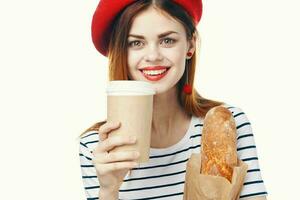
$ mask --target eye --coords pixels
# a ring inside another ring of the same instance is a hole
[[[137,40],[129,42],[128,41],[128,46],[131,47],[139,47],[141,44],[141,42]]]
[[[163,41],[166,45],[170,45],[176,42],[176,40],[171,38],[164,38]]]
[[[143,44],[143,42],[139,40],[133,40],[135,41],[128,42],[128,47],[133,48],[138,48],[142,46]],[[176,41],[175,39],[169,38],[165,38],[160,42],[161,43],[159,44],[164,43],[163,45],[168,47],[175,43]]]

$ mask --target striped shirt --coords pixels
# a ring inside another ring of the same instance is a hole
[[[201,141],[201,136],[203,124],[203,119],[192,115],[189,127],[184,137],[177,143],[169,147],[160,149],[150,148],[150,159],[148,163],[143,163],[138,167],[133,169],[130,175],[128,172],[119,190],[119,199],[124,200],[158,199],[167,200],[182,200],[184,188],[186,168],[186,164],[192,153],[200,153]],[[240,200],[247,197],[268,195],[260,172],[257,153],[251,125],[245,113],[239,108],[226,105],[233,115],[236,123],[237,133],[237,149],[238,157],[248,165],[248,170],[245,179],[243,187],[240,194]],[[93,154],[91,153],[98,144],[99,140],[97,131],[89,131],[80,139],[79,151],[82,177],[85,193],[88,200],[98,199],[99,189],[101,189],[96,175],[96,171],[92,163]]]

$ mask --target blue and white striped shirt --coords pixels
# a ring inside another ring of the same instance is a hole
[[[138,167],[133,169],[131,173],[125,176],[124,181],[119,190],[119,199],[124,200],[158,199],[167,200],[182,200],[185,180],[186,164],[192,153],[200,153],[201,141],[201,136],[203,124],[203,119],[193,115],[189,127],[184,137],[176,144],[167,148],[158,149],[150,148],[150,159],[148,163],[143,163]],[[240,200],[247,197],[268,195],[261,175],[255,143],[251,125],[245,113],[239,108],[227,105],[226,107],[232,112],[236,123],[237,133],[237,151],[239,159],[243,160],[248,166],[248,170],[240,196]],[[89,131],[80,139],[79,152],[83,183],[86,196],[88,200],[99,199],[98,196],[100,187],[92,161],[93,156],[91,152],[98,145],[99,139],[97,131]]]

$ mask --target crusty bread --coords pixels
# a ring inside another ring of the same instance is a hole
[[[222,176],[226,178],[231,182],[233,170],[234,167],[237,166],[237,161],[236,128],[235,121],[233,117],[231,112],[226,108],[222,106],[216,106],[208,111],[205,117],[204,122],[202,134],[201,159],[201,170],[200,170],[202,174],[211,175]]]

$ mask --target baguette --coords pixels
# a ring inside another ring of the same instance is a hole
[[[209,175],[220,176],[224,177],[231,182],[233,172],[233,168],[238,165],[236,137],[236,128],[235,121],[233,117],[231,112],[226,108],[222,106],[216,106],[208,111],[205,117],[204,122],[202,134],[201,159],[201,167],[200,171],[202,174]]]

